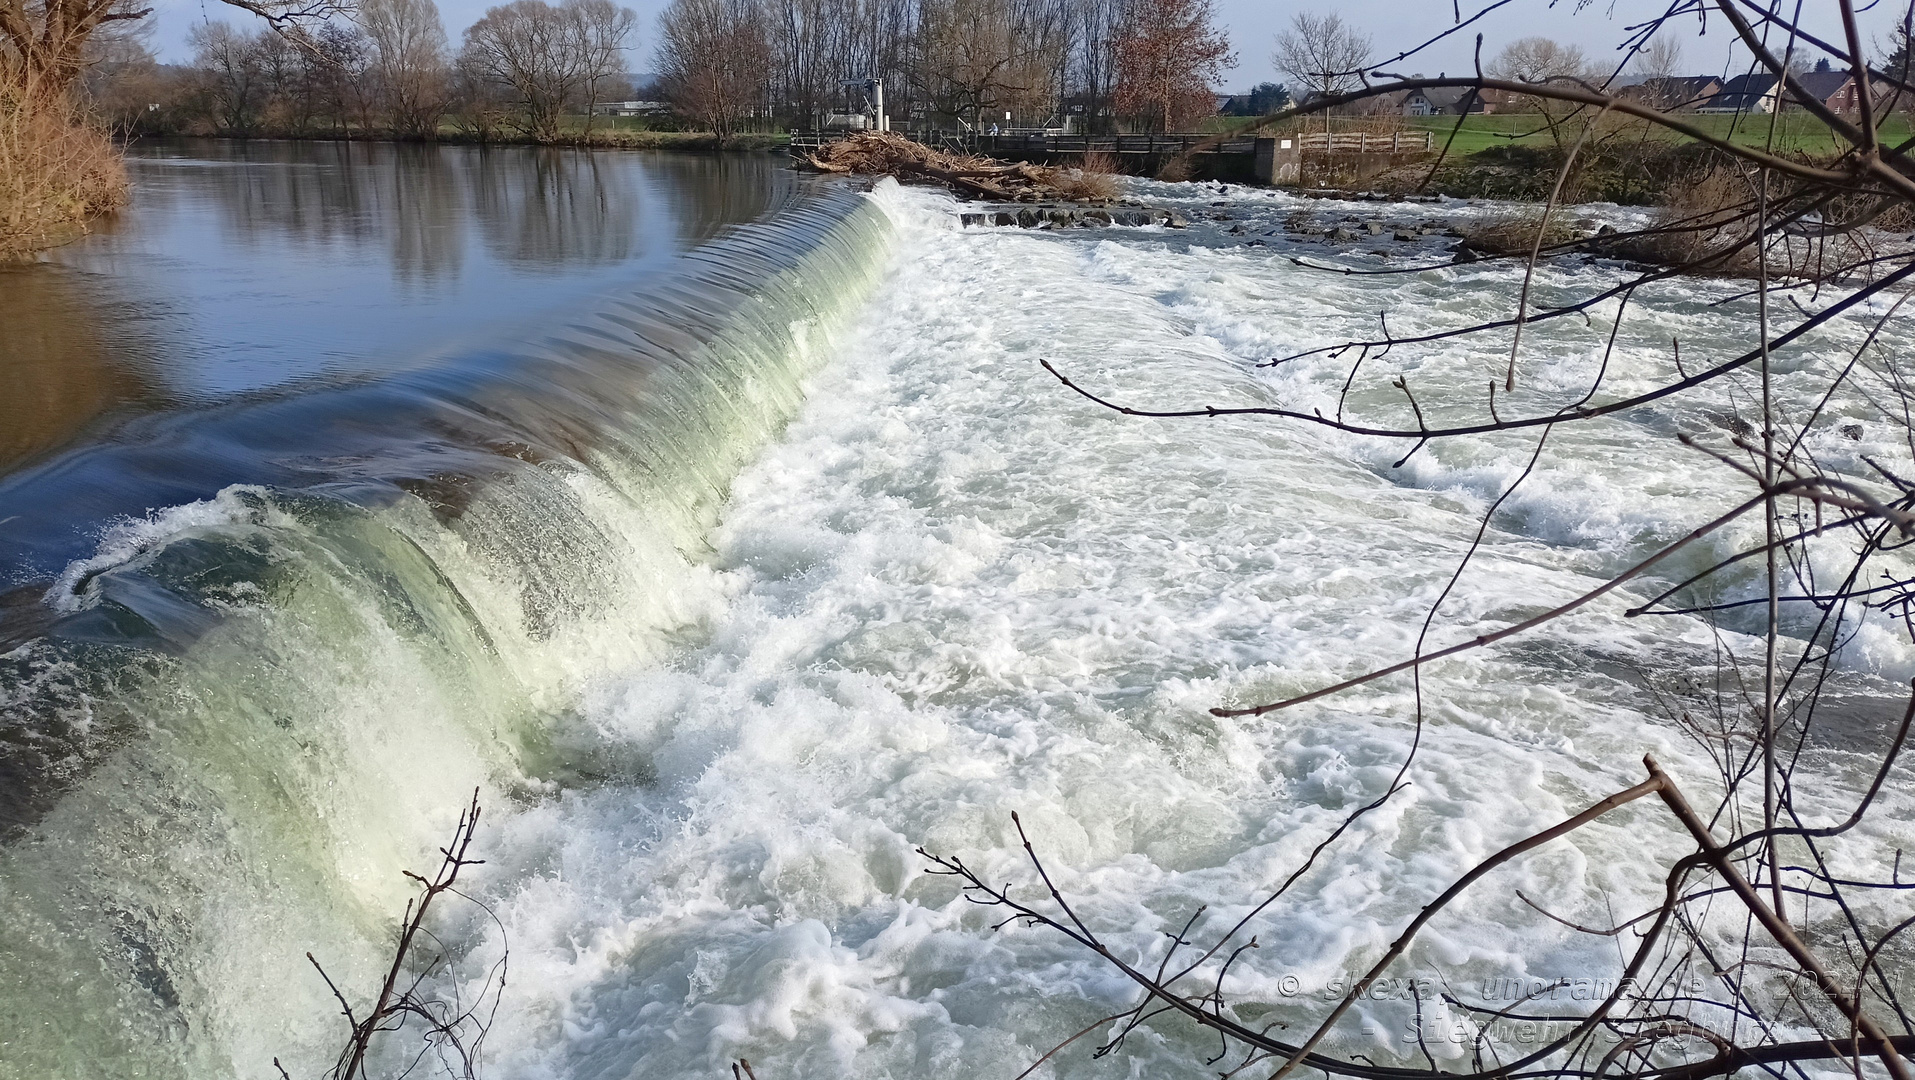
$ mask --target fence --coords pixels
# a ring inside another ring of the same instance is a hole
[[[1434,149],[1433,133],[1429,131],[1397,131],[1388,133],[1354,132],[1323,132],[1305,133],[1297,137],[1300,149],[1307,152],[1363,153],[1403,153],[1426,152]]]

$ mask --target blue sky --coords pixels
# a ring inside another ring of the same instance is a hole
[[[1370,33],[1385,56],[1407,48],[1435,34],[1453,22],[1452,4],[1443,0],[1314,0],[1300,4],[1278,0],[1213,0],[1236,48],[1239,62],[1224,90],[1245,89],[1263,80],[1278,78],[1269,59],[1275,36],[1297,10],[1334,11]],[[1592,0],[1578,13],[1576,0],[1517,0],[1476,24],[1485,32],[1485,58],[1510,40],[1537,33],[1580,45],[1593,57],[1610,56],[1624,26],[1666,9],[1666,0]],[[193,23],[204,20],[242,21],[249,17],[215,0],[152,0],[158,22],[154,43],[166,60],[183,60],[189,55],[184,40]],[[1713,18],[1705,36],[1685,40],[1685,66],[1695,73],[1717,73],[1747,58],[1731,59],[1727,26]],[[1470,67],[1474,33],[1465,33],[1397,66],[1404,74],[1466,71]],[[639,13],[641,29],[631,68],[647,71],[657,15],[666,0],[625,0]],[[456,46],[460,32],[496,0],[439,0],[443,19]],[[1880,0],[1863,13],[1864,34],[1883,36],[1903,6],[1891,0]],[[1805,0],[1804,9],[1823,13],[1809,21],[1816,32],[1834,41],[1841,35],[1833,4],[1825,0]],[[1465,13],[1480,9],[1487,0],[1463,0]]]

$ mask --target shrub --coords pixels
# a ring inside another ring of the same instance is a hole
[[[106,135],[86,122],[65,102],[34,91],[32,87],[0,86],[0,259],[19,260],[83,234],[90,218],[117,208],[126,201],[127,181],[119,152]]]

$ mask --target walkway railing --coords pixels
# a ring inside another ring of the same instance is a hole
[[[1386,133],[1354,132],[1324,132],[1304,133],[1298,137],[1300,149],[1307,152],[1390,153],[1427,152],[1434,148],[1433,133],[1429,131],[1398,131]]]

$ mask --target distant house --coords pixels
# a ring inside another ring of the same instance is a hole
[[[1851,72],[1831,69],[1826,60],[1819,63],[1816,70],[1798,76],[1796,82],[1808,97],[1838,114],[1852,116],[1859,114],[1860,98],[1856,81]],[[1791,93],[1790,107],[1797,107],[1800,103]],[[1877,100],[1882,96],[1878,87]]]
[[[1828,99],[1841,93],[1852,80],[1847,72],[1840,72],[1829,69],[1825,63],[1813,71],[1798,75],[1795,81],[1814,103],[1828,105]],[[1789,95],[1789,106],[1795,106],[1801,102],[1792,90]]]
[[[1724,88],[1722,81],[1712,76],[1666,76],[1645,79],[1633,85],[1622,87],[1618,92],[1618,97],[1656,108],[1672,111],[1694,111],[1721,93]]]
[[[642,101],[600,102],[593,111],[597,115],[626,116],[664,115],[672,111],[669,102],[640,100]]]
[[[1421,116],[1461,115],[1466,111],[1471,114],[1484,114],[1496,111],[1496,104],[1485,91],[1476,91],[1470,88],[1433,88],[1406,92],[1400,97],[1399,111],[1406,116]]]
[[[1703,101],[1694,111],[1704,113],[1752,113],[1765,114],[1775,112],[1780,82],[1773,74],[1754,73],[1733,77],[1723,84],[1720,90]]]
[[[1703,102],[1695,111],[1717,113],[1773,113],[1780,106],[1792,109],[1804,107],[1803,97],[1840,114],[1853,115],[1858,112],[1860,94],[1850,72],[1831,69],[1825,60],[1815,70],[1796,75],[1793,79],[1802,92],[1799,96],[1784,86],[1774,75],[1762,73],[1737,76],[1724,83],[1719,91]]]

